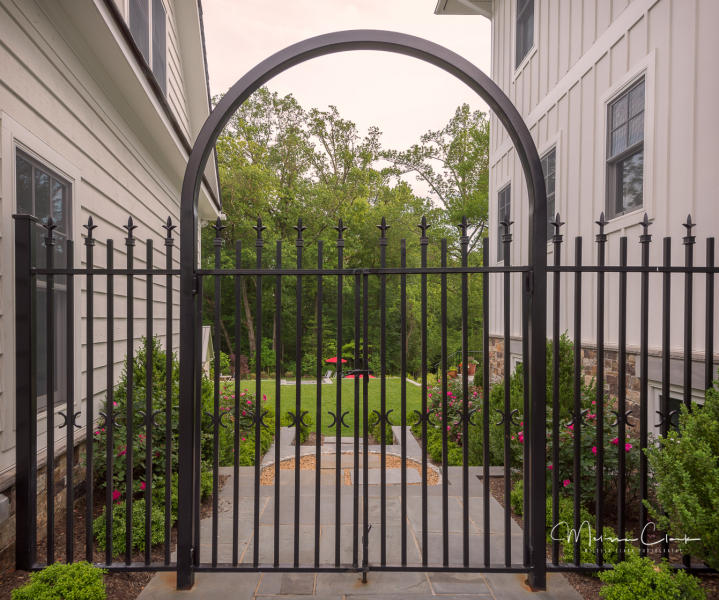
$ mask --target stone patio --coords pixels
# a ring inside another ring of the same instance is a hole
[[[359,573],[198,573],[193,590],[180,592],[175,590],[175,572],[158,573],[139,596],[140,600],[191,599],[329,598],[336,599],[364,598],[413,599],[444,597],[512,599],[521,598],[581,600],[579,596],[562,575],[550,573],[547,592],[533,593],[526,588],[524,574],[488,574],[401,572],[370,572],[366,584]],[[353,485],[340,485],[340,520],[336,516],[336,444],[325,438],[322,453],[320,481],[320,565],[333,566],[335,559],[335,533],[339,520],[341,565],[351,564],[353,551]],[[238,481],[240,490],[238,534],[240,564],[252,563],[255,542],[261,564],[271,564],[274,556],[274,486],[260,486],[260,524],[256,540],[253,529],[254,490],[254,467],[242,467]],[[469,548],[471,564],[481,564],[484,559],[483,507],[486,500],[490,507],[490,551],[493,564],[502,563],[504,555],[504,510],[493,497],[483,498],[482,467],[470,467],[469,472]],[[300,470],[299,563],[310,567],[314,562],[315,509],[315,470]],[[387,564],[401,565],[401,503],[400,468],[387,471],[386,504],[386,532]],[[280,564],[291,565],[294,557],[294,470],[280,470],[279,551]],[[379,564],[381,543],[379,446],[369,446],[368,475],[369,564]],[[449,565],[462,565],[462,467],[451,467],[448,472],[448,519]],[[407,559],[410,566],[421,566],[422,518],[421,486],[415,470],[407,468]],[[232,563],[232,504],[233,492],[232,467],[220,469],[228,477],[219,494],[217,557],[218,563]],[[428,490],[428,564],[442,565],[442,485],[430,485]],[[201,520],[200,561],[209,564],[212,550],[212,518]],[[522,530],[512,520],[509,539],[513,564],[522,563]],[[280,437],[280,457],[293,458],[292,432],[285,430]],[[362,554],[363,488],[360,470],[359,487],[359,558]],[[353,465],[352,446],[342,439],[342,471]],[[413,436],[408,433],[407,457],[421,460],[421,451]],[[263,468],[273,464],[274,452],[272,447],[262,462]],[[399,456],[402,450],[398,443],[387,446],[387,453]],[[301,455],[314,454],[314,446],[302,446]],[[400,441],[399,428],[395,427],[395,442]]]

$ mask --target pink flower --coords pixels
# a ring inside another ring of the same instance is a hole
[[[573,431],[574,427],[574,425],[572,424],[568,425],[567,428],[571,431]]]
[[[246,412],[244,409],[242,412],[243,417],[244,416],[246,416]]]
[[[520,423],[521,424],[519,425],[523,427],[524,424],[522,420]]]
[[[113,406],[116,407],[118,406],[118,403],[115,401],[113,401]]]
[[[515,436],[513,434],[511,437],[511,440],[515,440]]]
[[[588,413],[587,415],[587,419],[594,419],[596,418],[596,414],[592,413]]]
[[[266,402],[267,400],[267,398],[266,394],[263,394],[263,402]]]
[[[563,482],[563,486],[566,488],[567,487],[571,484],[571,481],[569,479],[565,479]]]
[[[244,441],[242,442],[246,441],[246,437],[242,437],[241,440],[242,441]]]
[[[146,488],[146,482],[142,481],[140,485],[140,489],[144,491]]]
[[[547,467],[549,470],[553,470],[553,466],[552,464],[548,464]]]
[[[118,456],[122,456],[126,454],[126,450],[124,447],[118,454]]]
[[[592,400],[591,404],[594,405],[596,405],[596,400]]]
[[[519,432],[518,435],[519,442],[522,443],[524,442],[524,437],[523,432]]]
[[[615,438],[611,440],[611,443],[615,445],[618,445],[619,442],[618,437],[615,437]]]
[[[591,450],[594,455],[598,454],[597,453],[597,447],[595,446],[593,446]]]
[[[429,392],[428,397],[431,398],[432,396],[431,392],[430,394]]]
[[[630,451],[632,447],[632,444],[630,443],[626,443],[625,446],[625,451]]]
[[[246,402],[248,405],[252,404],[252,401],[251,400],[247,400]]]
[[[120,490],[115,489],[112,494],[113,500],[113,501],[117,501],[120,498],[121,494],[119,491]]]
[[[447,429],[448,432],[451,428],[448,424]]]

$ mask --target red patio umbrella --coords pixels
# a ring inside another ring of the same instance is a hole
[[[326,362],[329,363],[336,364],[338,360],[338,358],[339,357],[336,356],[326,359]],[[342,358],[341,361],[343,363],[347,363],[347,360]]]
[[[346,378],[349,379],[354,379],[355,377],[355,375],[354,374],[353,374],[346,375]],[[369,373],[369,378],[371,379],[376,378],[374,375],[370,374]],[[361,378],[363,377],[363,374],[359,374],[358,377]]]

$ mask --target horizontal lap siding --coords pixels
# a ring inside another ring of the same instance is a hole
[[[513,0],[496,1],[493,28],[493,76],[526,118],[541,153],[557,141],[557,208],[565,222],[561,262],[574,262],[574,236],[584,236],[584,263],[596,262],[595,221],[605,208],[606,98],[641,64],[655,62],[647,81],[647,119],[645,135],[645,206],[653,219],[651,264],[660,264],[662,259],[661,238],[669,234],[673,239],[672,263],[684,264],[683,222],[691,211],[696,226],[695,264],[705,264],[705,238],[719,233],[719,207],[715,198],[719,180],[714,142],[719,134],[716,100],[719,94],[719,74],[712,62],[719,53],[719,41],[711,25],[719,21],[719,4],[710,0],[657,0],[560,2],[536,1],[536,54],[518,74],[513,71]],[[526,262],[527,199],[521,167],[501,125],[493,114],[491,120],[490,228],[492,261],[495,265],[497,228],[496,205],[498,190],[511,180],[514,237],[512,263]],[[630,265],[640,263],[639,215],[608,235],[607,263],[618,263],[619,236],[628,236]],[[583,337],[588,343],[596,339],[596,275],[583,276]],[[671,350],[682,350],[684,277],[672,276]],[[694,275],[693,351],[704,352],[704,275]],[[639,345],[639,276],[628,275],[628,344]],[[606,280],[606,340],[609,345],[617,343],[617,275],[607,275]],[[650,311],[654,323],[650,328],[650,347],[661,347],[661,277],[650,276]],[[562,276],[560,330],[572,334],[573,277]],[[496,280],[491,298],[491,334],[502,335],[502,293]],[[518,309],[513,306],[512,335],[521,334]],[[719,339],[719,324],[715,321],[715,339]],[[552,303],[550,274],[548,301]],[[594,60],[587,62],[586,53],[592,53]],[[555,260],[549,247],[548,262]],[[547,321],[551,332],[551,311]]]
[[[98,241],[94,249],[96,267],[106,266],[105,240],[110,237],[115,243],[114,265],[120,269],[126,265],[125,231],[122,227],[130,214],[136,225],[135,265],[143,267],[146,255],[144,238],[154,238],[154,266],[165,268],[164,231],[161,227],[169,215],[178,224],[179,182],[167,175],[113,106],[114,98],[108,98],[46,16],[34,3],[16,3],[10,0],[0,2],[0,63],[4,66],[0,83],[0,109],[33,136],[41,140],[40,148],[31,148],[41,154],[46,146],[72,168],[75,217],[73,235],[76,259],[85,265],[84,224],[91,215],[97,227],[94,233]],[[2,285],[0,316],[0,475],[13,467],[14,459],[14,436],[13,243],[12,214],[14,210],[12,155],[1,155],[0,207],[3,222],[0,240],[0,278]],[[104,398],[106,343],[106,276],[95,276],[95,314],[94,357],[96,402]],[[126,295],[125,277],[116,277],[114,372],[119,377],[126,349]],[[77,328],[75,334],[80,359],[77,371],[82,378],[76,382],[76,393],[85,397],[86,313],[85,277],[76,279]],[[154,286],[155,331],[165,345],[165,301],[164,278],[157,277]],[[145,332],[145,277],[136,277],[135,282],[135,344]],[[171,66],[178,59],[173,44],[168,44],[168,55],[173,57],[168,66],[171,86],[177,93],[177,107],[184,103],[183,83],[177,65]],[[174,283],[173,312],[176,319],[179,311],[179,282]],[[176,321],[173,326],[174,348],[178,345],[179,327]],[[175,268],[179,267],[179,241],[173,251]],[[178,117],[187,129],[186,113],[181,110]],[[0,133],[9,125],[0,122]],[[174,33],[174,25],[167,28]]]

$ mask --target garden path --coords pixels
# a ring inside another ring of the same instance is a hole
[[[175,573],[157,573],[139,596],[139,600],[189,600],[270,599],[287,600],[304,598],[416,600],[447,598],[511,600],[525,598],[567,600],[579,600],[580,596],[561,574],[548,574],[548,592],[531,593],[526,587],[524,574],[475,574],[404,572],[370,572],[366,584],[359,573],[198,573],[193,590],[180,592],[175,590]],[[484,498],[480,467],[470,467],[470,555],[472,562],[481,563],[483,559],[483,502],[490,502],[490,551],[496,562],[504,555],[504,510],[493,497]],[[320,564],[335,564],[336,439],[325,437],[322,447],[320,477]],[[315,511],[315,446],[301,446],[299,553],[300,564],[311,565],[314,559]],[[353,533],[353,438],[343,438],[341,442],[340,531],[340,558],[342,564],[351,564]],[[280,469],[279,546],[280,564],[292,564],[294,541],[294,494],[295,472],[291,464]],[[241,467],[239,479],[239,564],[251,563],[253,558],[254,467]],[[386,503],[387,517],[387,564],[400,564],[401,538],[401,503],[400,468],[390,467],[387,471]],[[462,467],[450,467],[448,473],[448,528],[450,565],[460,565],[462,560]],[[417,471],[408,465],[407,507],[408,565],[421,565],[421,488]],[[368,449],[369,519],[373,525],[368,536],[370,561],[378,561],[380,553],[380,465],[379,446],[370,445]],[[442,491],[440,472],[432,466],[432,485],[428,485],[428,564],[442,565]],[[233,501],[234,484],[230,468],[221,468],[221,475],[229,475],[219,493],[218,536],[218,563],[230,563],[232,559]],[[274,531],[274,485],[260,485],[258,538],[260,563],[272,563]],[[212,517],[201,520],[200,561],[210,563],[212,547]],[[522,530],[512,520],[511,553],[514,564],[522,561]],[[279,439],[282,460],[294,457],[293,432],[284,427]],[[421,461],[421,450],[413,436],[407,432],[407,457],[413,461]],[[396,443],[387,446],[388,457],[401,456],[400,427],[393,427]],[[264,457],[262,468],[273,467],[274,450],[273,446]],[[360,486],[359,503],[359,530],[362,531],[362,490]],[[272,483],[273,477],[264,477],[263,482]]]

